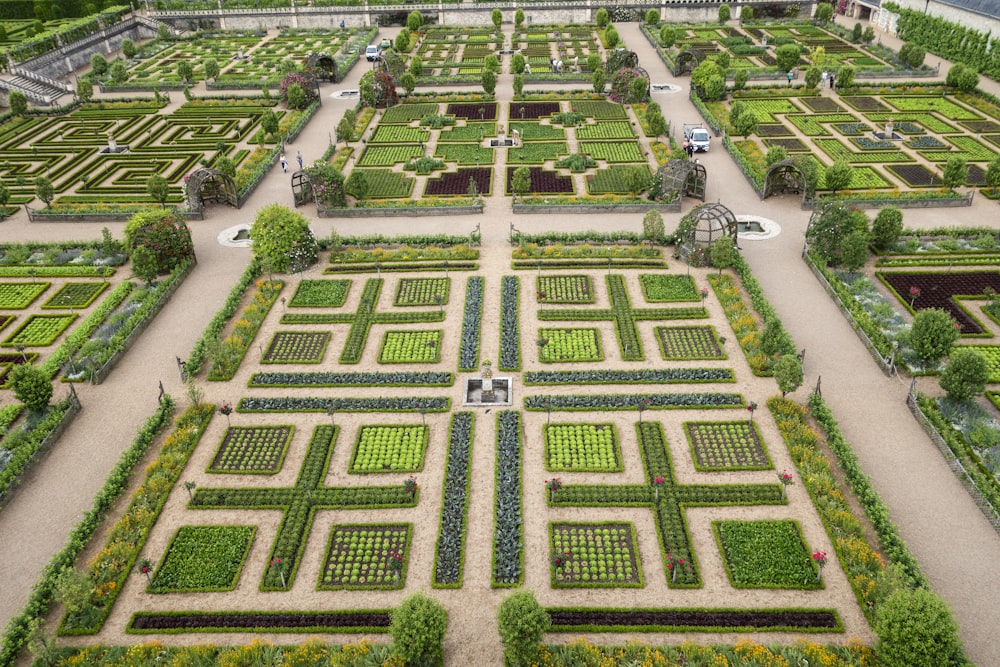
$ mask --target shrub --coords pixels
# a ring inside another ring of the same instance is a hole
[[[880,663],[886,667],[939,667],[965,664],[957,626],[946,604],[935,594],[925,589],[903,590],[893,593],[880,607],[874,629],[878,638],[876,653]]]
[[[822,77],[822,72],[820,68],[816,66],[811,66],[806,71],[805,80],[807,88],[814,88],[818,86]]]
[[[410,32],[407,28],[403,28],[397,35],[394,45],[396,50],[401,53],[405,53],[409,51],[410,47]]]
[[[513,85],[512,83],[514,98],[520,98],[523,92],[524,79],[522,74],[516,74],[513,79]]]
[[[523,74],[525,70],[526,61],[524,56],[519,53],[513,55],[511,63],[511,68],[513,73],[518,74]]]
[[[660,12],[656,9],[648,9],[645,15],[645,21],[648,25],[652,26],[656,26],[659,22],[660,18]]]
[[[965,158],[955,155],[949,157],[942,173],[942,180],[945,185],[951,189],[962,186],[968,178],[969,169]]]
[[[948,398],[958,401],[964,401],[982,394],[989,379],[989,365],[983,356],[971,349],[960,349],[951,354],[947,365],[939,379],[940,386],[947,394]]]
[[[952,346],[960,335],[955,322],[949,313],[942,309],[929,308],[920,310],[915,316],[910,334],[910,344],[922,361],[929,362],[936,362],[949,354]]]
[[[718,9],[718,22],[722,24],[730,20],[731,16],[731,7],[727,4],[721,4]]]
[[[447,611],[436,601],[419,593],[406,597],[391,614],[390,632],[393,639],[393,652],[402,658],[406,665],[425,665],[438,666],[443,664],[443,641],[447,624]]]
[[[603,29],[609,22],[609,14],[607,9],[603,7],[600,7],[595,14],[595,21],[598,27]]]
[[[149,284],[155,280],[158,274],[158,267],[156,254],[152,249],[144,245],[140,245],[133,249],[130,258],[132,266],[132,272],[135,277]]]
[[[665,243],[665,224],[662,216],[657,210],[650,210],[643,216],[642,225],[643,230],[642,235],[643,239],[656,243]]]
[[[736,245],[733,238],[729,236],[723,236],[711,244],[709,251],[711,264],[714,267],[719,269],[721,275],[722,269],[731,267],[735,263],[736,255]]]
[[[317,99],[317,93],[314,85],[311,80],[304,75],[296,72],[292,72],[284,77],[280,84],[280,88],[282,99],[290,108],[298,109],[302,109],[306,107]],[[297,106],[293,106],[293,101],[290,95],[290,87],[297,86],[302,90],[302,95],[300,98],[295,93]]]
[[[776,48],[775,53],[776,62],[778,69],[785,72],[790,71],[797,66],[801,56],[801,50],[797,44],[792,43],[788,44],[784,44]]]
[[[620,41],[620,36],[617,30],[612,26],[608,26],[605,31],[605,41],[608,49],[612,49],[616,48]]]
[[[54,199],[55,193],[51,180],[43,176],[37,176],[34,181],[36,196],[48,207]]]
[[[250,234],[254,256],[267,266],[278,272],[291,272],[300,271],[317,260],[317,242],[309,226],[309,221],[302,215],[279,204],[270,204],[259,210],[251,227]]]
[[[832,265],[838,265],[842,258],[841,253],[843,241],[854,231],[867,231],[867,217],[864,212],[847,206],[841,203],[834,202],[825,204],[816,210],[807,228],[806,239],[819,256]]]
[[[606,86],[606,75],[602,69],[599,69],[593,72],[592,80],[592,84],[594,92],[600,94],[604,94]]]
[[[880,209],[872,224],[871,235],[871,239],[876,248],[880,250],[885,250],[892,246],[898,239],[903,229],[903,213],[898,209],[890,207]]]
[[[89,80],[80,78],[77,82],[77,90],[76,88],[77,95],[80,101],[86,103],[93,97],[94,90],[93,85]]]
[[[820,23],[825,23],[831,20],[833,16],[834,10],[832,5],[828,3],[819,3],[816,7],[814,15],[815,20]]]
[[[98,53],[96,53],[91,55],[90,61],[92,74],[98,77],[104,76],[108,69],[108,63],[105,57]]]
[[[156,255],[158,274],[168,273],[181,263],[194,255],[190,232],[182,216],[177,211],[166,209],[152,209],[135,214],[126,225],[124,233],[126,248],[130,255],[138,246],[145,246],[153,250]]]
[[[42,412],[48,406],[53,394],[52,381],[40,367],[32,364],[17,364],[11,368],[8,374],[8,383],[14,394],[15,398],[20,401],[32,412]]]
[[[506,663],[512,665],[528,665],[537,655],[539,644],[551,625],[550,617],[539,604],[530,590],[513,593],[502,601],[498,611],[498,624]]]
[[[745,87],[749,77],[749,72],[745,69],[738,69],[733,76],[733,89],[737,91],[741,90]]]
[[[866,231],[862,230],[855,230],[846,236],[841,245],[841,262],[844,268],[848,271],[857,271],[867,262],[870,237]]]
[[[165,206],[166,202],[170,194],[170,186],[166,178],[156,172],[150,176],[146,182],[147,193],[161,206]]]
[[[839,69],[836,80],[836,84],[841,88],[846,88],[852,86],[855,78],[856,70],[853,66],[846,65]]]
[[[520,28],[524,22],[525,18],[525,14],[522,8],[518,8],[515,14],[514,19],[515,27]]]
[[[826,188],[834,192],[845,189],[849,186],[853,175],[853,168],[847,160],[841,158],[825,169],[825,184]]]
[[[424,22],[422,14],[418,11],[414,10],[409,13],[407,17],[407,28],[412,32],[418,32]]]
[[[768,167],[772,166],[783,160],[787,159],[789,155],[786,149],[782,146],[774,146],[769,149],[765,157],[765,162]]]

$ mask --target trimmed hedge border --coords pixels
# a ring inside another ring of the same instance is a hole
[[[0,667],[12,667],[20,651],[27,643],[30,623],[35,619],[41,619],[48,613],[54,596],[56,579],[64,568],[71,567],[88,542],[96,533],[103,521],[118,499],[127,489],[134,468],[167,423],[174,410],[173,400],[167,395],[156,411],[140,428],[130,447],[124,452],[95,498],[93,506],[71,532],[67,544],[51,558],[33,589],[23,610],[11,619],[0,642]]]
[[[504,410],[497,414],[494,502],[495,522],[492,554],[492,588],[512,588],[522,585],[524,578],[524,540],[522,490],[522,461],[523,435],[520,411]]]
[[[525,410],[538,411],[551,409],[573,411],[600,410],[638,410],[640,406],[650,409],[684,409],[689,408],[712,409],[742,408],[746,405],[742,394],[713,392],[715,393],[691,393],[617,394],[561,395],[552,396],[532,395],[524,398]]]
[[[521,356],[519,310],[519,299],[520,286],[519,279],[515,276],[503,276],[501,282],[500,345],[501,343],[499,369],[505,371],[519,371],[521,367]]]
[[[184,374],[188,377],[193,377],[199,373],[210,345],[213,341],[218,341],[226,324],[235,314],[241,302],[243,294],[261,273],[261,267],[259,261],[255,258],[250,263],[238,281],[231,290],[226,301],[205,328],[204,332],[194,345],[188,359],[183,365]]]
[[[0,473],[0,509],[5,505],[22,480],[22,475],[27,471],[53,446],[81,409],[79,401],[68,397],[51,407],[49,412],[23,443],[16,448],[12,458]]]
[[[237,412],[325,412],[330,409],[342,412],[414,412],[422,409],[431,412],[444,412],[450,409],[451,400],[446,397],[429,397],[421,398],[415,397],[339,398],[301,397],[245,397],[240,399],[237,408]]]
[[[523,374],[524,385],[604,384],[662,384],[735,382],[733,369],[717,368],[665,368],[663,369],[646,369],[615,371],[611,370],[573,371],[528,371]]]
[[[461,588],[463,580],[471,477],[471,461],[475,415],[471,412],[453,413],[450,428],[446,468],[443,482],[441,520],[435,551],[436,555],[433,588]]]
[[[458,371],[475,371],[479,365],[481,342],[481,326],[483,307],[483,298],[485,279],[480,276],[474,276],[467,279],[465,309],[461,337],[458,367]]]
[[[387,633],[391,624],[391,610],[374,609],[370,610],[341,610],[319,611],[309,610],[274,612],[258,611],[233,611],[203,612],[199,611],[139,612],[133,614],[126,628],[128,634],[171,634],[199,632],[356,633]]]
[[[425,371],[427,372],[266,372],[254,373],[248,383],[248,387],[273,387],[292,388],[315,387],[364,387],[379,386],[398,387],[407,386],[440,387],[453,386],[455,379],[454,374],[449,372]]]
[[[175,484],[215,411],[213,404],[199,404],[188,409],[177,420],[175,430],[164,442],[156,460],[147,466],[144,481],[132,495],[128,507],[109,532],[106,549],[89,566],[89,575],[96,587],[87,603],[74,617],[67,613],[60,625],[59,634],[64,636],[96,634],[100,631],[133,568],[151,530],[163,509],[170,491]],[[123,475],[122,488],[115,497],[123,491],[128,482],[128,475]],[[113,587],[99,586],[104,582],[115,582]],[[97,612],[97,620],[89,620],[88,615]]]

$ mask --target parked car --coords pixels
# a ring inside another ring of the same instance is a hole
[[[366,47],[365,55],[368,62],[372,62],[380,59],[382,51],[381,47],[373,44]]]
[[[710,148],[710,144],[711,136],[708,130],[703,126],[699,124],[684,124],[683,127],[684,136],[690,143],[693,148],[694,152],[708,152]]]

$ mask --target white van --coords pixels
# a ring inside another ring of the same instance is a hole
[[[365,53],[367,61],[371,62],[375,61],[379,59],[381,55],[381,48],[377,45],[370,45],[366,47],[366,51]]]

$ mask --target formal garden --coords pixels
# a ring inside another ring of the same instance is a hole
[[[160,403],[4,638],[0,662],[27,645],[38,658],[83,664],[129,659],[265,664],[280,654],[310,664],[414,664],[439,662],[445,610],[423,590],[498,609],[500,638],[508,661],[552,665],[634,661],[652,664],[870,664],[908,646],[907,622],[930,626],[941,660],[961,661],[957,633],[816,390],[805,407],[784,397],[803,384],[802,358],[728,236],[688,256],[688,220],[669,238],[655,210],[643,221],[644,234],[512,234],[502,274],[483,274],[478,236],[313,237],[305,217],[274,203],[260,209],[252,227],[254,259],[179,370],[187,384],[184,398],[161,394]],[[483,94],[407,94],[402,104],[363,106],[338,128],[323,159],[306,169],[321,215],[343,208],[473,206],[484,197],[510,197],[513,204],[647,204],[655,170],[681,151],[654,120],[659,110],[612,82],[612,101],[597,92],[517,94],[511,103]],[[289,81],[288,52],[298,60],[319,48],[354,56],[370,33],[214,34],[192,43],[160,39],[129,58],[124,85],[155,87],[154,99],[91,102],[49,115],[12,114],[0,128],[1,174],[13,205],[41,200],[49,214],[124,214],[187,201],[186,180],[201,166],[229,174],[240,197],[249,193],[316,108],[270,97],[192,99],[168,114],[159,90],[205,77],[221,87]],[[1000,379],[1000,355],[985,341],[1000,330],[994,233],[893,235],[894,214],[861,224],[855,208],[822,205],[810,225],[812,262],[867,336],[880,362],[918,374],[939,373],[951,402],[913,398],[967,467],[976,490],[993,504],[1000,438],[985,415],[961,403]],[[182,217],[162,207],[134,217],[122,241],[0,248],[0,338],[1,498],[28,468],[69,403],[47,412],[46,382],[99,382],[195,262]],[[948,87],[853,87],[833,98],[816,94],[815,85],[738,89],[729,102],[700,102],[705,113],[732,136],[725,141],[756,185],[767,166],[797,156],[812,188],[867,197],[977,185],[995,193],[1000,116],[996,101]],[[816,26],[680,27],[662,55],[697,51],[747,74],[773,75],[764,41],[802,44],[804,68],[824,48],[832,68],[898,68],[887,54],[865,51]],[[483,82],[504,39],[488,29],[433,27],[406,36],[412,78],[467,77]],[[599,26],[518,26],[510,41],[524,54],[522,74],[553,75],[552,60],[589,79],[594,55],[619,43]],[[261,633],[286,650],[258,640],[241,647],[182,647],[197,633]],[[697,640],[659,648],[623,644],[640,632],[661,646],[681,632]],[[315,634],[344,636],[345,647],[301,639]],[[923,311],[935,319],[922,339],[917,321]],[[569,641],[582,634],[619,647]],[[669,42],[653,21],[649,37]],[[34,367],[45,377],[18,378]],[[967,371],[955,360],[975,356]]]

